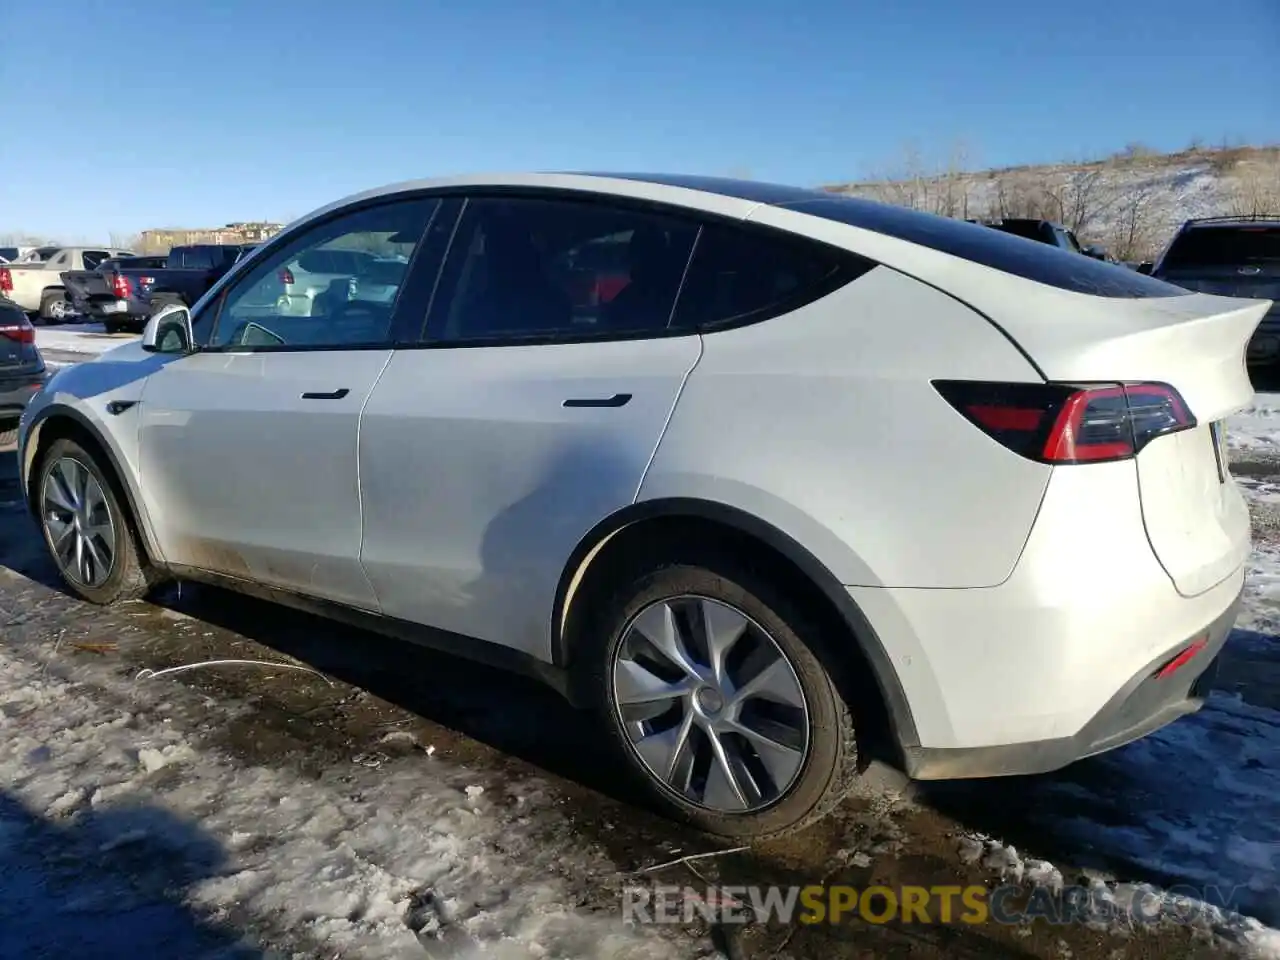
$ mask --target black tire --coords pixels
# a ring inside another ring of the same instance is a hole
[[[586,619],[584,637],[601,639],[583,651],[585,679],[612,743],[620,753],[639,790],[660,813],[712,835],[733,840],[760,840],[799,831],[829,813],[848,793],[858,775],[858,748],[852,713],[819,654],[824,631],[784,589],[732,553],[712,547],[689,546],[668,559],[638,563],[632,573],[618,576],[607,596],[595,598]],[[756,812],[737,814],[712,810],[695,804],[661,784],[644,766],[624,729],[613,698],[612,668],[626,627],[635,615],[656,600],[689,595],[700,596],[732,604],[765,629],[790,661],[810,712],[809,752],[793,785],[770,805]]]
[[[0,420],[0,449],[17,443],[19,421],[15,419]]]
[[[64,322],[64,318],[53,318],[52,313],[52,305],[59,302],[67,303],[64,291],[52,290],[42,294],[39,310],[39,317],[45,324],[55,324]]]
[[[123,324],[117,320],[104,320],[103,323],[105,332],[109,335],[115,334],[121,332],[123,329]]]
[[[91,453],[72,439],[58,439],[42,455],[36,477],[36,495],[38,499],[52,465],[62,458],[72,458],[90,471],[101,486],[114,526],[114,557],[111,572],[104,582],[96,587],[78,583],[63,575],[63,581],[74,594],[91,603],[105,605],[143,598],[164,579],[146,557],[137,532],[135,519],[127,508],[118,483],[112,472]],[[40,506],[41,532],[51,557],[55,556],[52,542],[43,519],[43,506]]]

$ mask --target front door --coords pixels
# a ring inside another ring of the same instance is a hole
[[[411,258],[437,204],[429,199],[384,204],[322,221],[260,256],[215,301],[203,303],[195,318],[198,353],[169,362],[149,379],[141,400],[140,483],[149,510],[167,561],[376,611],[378,603],[359,562],[361,518],[357,452],[360,411],[392,356],[398,296],[365,302],[356,293],[326,302],[324,313],[301,317],[289,315],[286,302],[263,295],[277,286],[280,267],[311,249],[368,250],[396,263]],[[407,288],[407,262],[401,274]]]
[[[386,614],[550,658],[550,620],[557,584],[571,551],[596,524],[632,502],[686,378],[701,354],[698,335],[671,335],[668,326],[698,225],[637,210],[564,200],[468,199],[444,267],[422,347],[397,351],[373,392],[361,423],[360,466],[364,513],[363,564]],[[614,257],[601,277],[584,277],[603,242],[624,248],[622,275]]]

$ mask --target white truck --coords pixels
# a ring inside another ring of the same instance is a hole
[[[61,322],[69,317],[72,311],[61,277],[63,271],[94,270],[104,260],[114,257],[134,255],[129,251],[107,246],[83,247],[57,246],[44,246],[32,249],[15,261],[0,265],[0,295],[14,302],[27,313],[36,314],[44,321]]]

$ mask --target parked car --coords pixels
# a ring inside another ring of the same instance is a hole
[[[103,261],[111,257],[131,256],[129,251],[108,247],[65,247],[49,246],[35,248],[17,260],[0,267],[0,296],[7,297],[28,313],[48,322],[60,322],[72,316],[72,307],[61,279],[63,271],[93,270]]]
[[[1252,299],[1280,300],[1280,214],[1273,215],[1229,216],[1187,220],[1152,267],[1151,275],[1186,288],[1206,293]],[[1247,362],[1255,365],[1280,363],[1280,307],[1274,306],[1260,321],[1248,345]]]
[[[970,219],[970,223],[977,223],[1003,232],[1050,245],[1075,253],[1085,253],[1073,231],[1058,223],[1048,220],[1032,218],[993,218],[991,219]]]
[[[105,308],[121,299],[121,293],[127,301],[134,292],[131,286],[122,286],[117,279],[120,270],[153,271],[164,268],[168,256],[157,256],[137,256],[110,258],[101,262],[94,270],[64,272],[61,276],[73,313],[104,322],[107,332],[112,333],[127,328],[127,310],[125,318]],[[149,315],[148,304],[138,304],[131,307],[141,316]]]
[[[49,375],[40,352],[35,342],[35,330],[26,314],[16,303],[0,297],[0,438],[7,439],[16,426],[19,417],[33,395],[42,388]]]
[[[1144,735],[1200,706],[1239,605],[1251,537],[1248,512],[1224,458],[1223,422],[1254,397],[1242,360],[1245,342],[1270,303],[1206,295],[963,221],[817,191],[725,179],[675,176],[533,174],[399,184],[332,204],[291,226],[234,267],[194,308],[161,308],[140,339],[58,373],[23,417],[19,463],[30,508],[71,591],[100,605],[137,597],[171,577],[216,583],[533,674],[597,714],[635,780],[664,812],[722,836],[768,836],[800,827],[833,808],[867,758],[885,750],[914,778],[933,779],[1045,772]],[[284,268],[335,244],[409,262],[393,297],[349,295],[306,318],[262,294]],[[593,241],[626,235],[628,281],[603,305],[559,269]]]
[[[65,273],[61,278],[78,302],[82,300],[88,303],[91,316],[101,320],[109,333],[130,329],[140,331],[156,305],[175,304],[192,305],[242,257],[254,247],[248,244],[222,245],[201,244],[175,247],[163,258],[137,258],[107,262],[100,270]]]

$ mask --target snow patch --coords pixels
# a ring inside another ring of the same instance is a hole
[[[75,683],[18,658],[11,648],[0,648],[0,779],[10,798],[63,824],[120,822],[95,838],[83,858],[109,851],[114,862],[139,861],[138,869],[165,875],[165,894],[212,922],[228,918],[265,936],[292,939],[308,955],[380,958],[422,956],[423,945],[449,948],[449,955],[664,960],[691,955],[688,931],[624,926],[617,906],[622,877],[602,855],[576,838],[537,781],[513,781],[499,790],[481,790],[470,772],[414,751],[372,769],[338,764],[313,781],[287,770],[242,765],[214,748],[194,746],[150,709],[158,698],[146,684],[132,684],[93,662],[72,665]],[[196,698],[168,691],[169,714],[197,723]],[[11,944],[22,921],[0,902],[0,921]],[[42,942],[37,925],[28,922],[31,949]],[[428,900],[437,905],[429,919],[414,911]],[[127,718],[111,701],[133,699]],[[29,760],[42,746],[48,749],[39,764]],[[100,914],[87,913],[83,923],[100,923]],[[180,765],[181,776],[155,775]],[[519,806],[507,792],[531,798]]]
[[[1166,924],[1191,925],[1199,934],[1237,945],[1251,960],[1280,960],[1280,931],[1267,927],[1255,919],[1174,891],[1165,891],[1147,883],[1118,882],[1081,870],[1079,883],[1088,889],[1088,899],[1080,902],[1088,922],[1103,928],[1123,927],[1127,924]],[[998,876],[1001,881],[1022,884],[1031,889],[1043,888],[1054,894],[1061,893],[1066,884],[1062,871],[1046,861],[1025,858],[1012,846],[987,837],[975,835],[960,838],[961,858],[980,857],[983,866]]]

